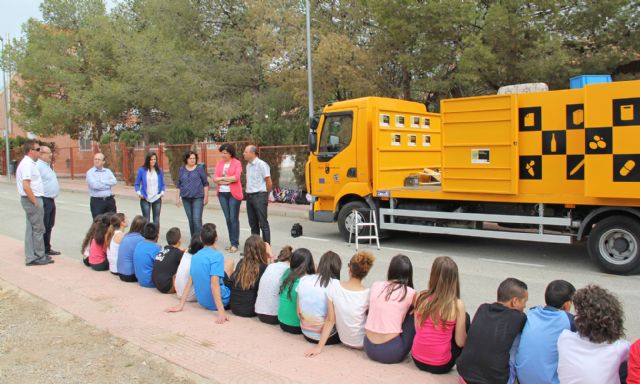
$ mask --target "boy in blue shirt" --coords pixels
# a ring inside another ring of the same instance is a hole
[[[198,303],[209,310],[218,311],[216,323],[221,324],[229,320],[224,308],[228,306],[230,298],[230,289],[228,285],[229,275],[234,271],[234,263],[232,259],[225,260],[223,254],[216,249],[215,244],[217,240],[217,235],[216,226],[210,222],[202,226],[200,234],[201,239],[205,247],[192,256],[190,271],[191,276],[185,288],[185,292],[190,291],[192,284],[194,289]],[[177,312],[182,310],[188,295],[183,295],[179,306],[167,309],[168,312]]]
[[[157,226],[152,223],[146,223],[141,234],[145,240],[139,243],[134,250],[133,261],[135,275],[141,287],[155,288],[152,279],[152,275],[155,258],[162,248],[157,244],[159,232]]]
[[[573,317],[569,312],[572,305],[572,297],[576,290],[572,284],[564,280],[553,280],[547,287],[545,293],[546,307],[537,306],[530,309],[527,314],[527,322],[522,333],[516,356],[515,367],[518,379],[521,384],[539,383],[560,384],[557,373],[558,359],[558,353],[557,344],[560,333],[565,329],[575,332]]]

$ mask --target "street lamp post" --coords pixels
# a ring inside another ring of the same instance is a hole
[[[6,75],[4,61],[4,40],[0,35],[0,40],[2,59],[2,70],[4,99],[3,108],[4,106],[5,130],[4,134],[5,138],[6,166],[7,176],[9,180],[11,179],[10,164],[10,155],[9,132],[9,105],[8,94],[6,84]]]
[[[309,0],[306,0],[306,23],[307,57],[308,83],[308,97],[309,121],[310,125],[314,115],[313,87],[312,74],[311,44],[310,21],[310,4]]]

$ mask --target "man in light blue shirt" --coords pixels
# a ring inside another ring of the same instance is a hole
[[[60,255],[61,252],[51,249],[51,238],[52,230],[55,224],[56,210],[55,199],[59,194],[59,184],[56,174],[51,166],[52,156],[52,152],[50,148],[46,146],[40,146],[39,158],[36,164],[42,178],[44,193],[42,197],[44,212],[44,219],[45,233],[43,237],[46,255]]]
[[[105,159],[104,154],[97,152],[94,156],[94,166],[86,172],[86,178],[89,189],[90,199],[90,207],[93,218],[101,214],[109,212],[117,212],[116,203],[112,191],[112,187],[116,185],[117,181],[110,169],[104,167]]]

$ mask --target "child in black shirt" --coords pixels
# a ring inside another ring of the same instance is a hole
[[[514,342],[521,332],[526,322],[526,316],[523,312],[528,298],[527,284],[515,278],[508,278],[500,284],[497,294],[497,302],[492,304],[482,304],[477,310],[470,327],[464,349],[457,362],[457,371],[467,384],[497,384],[508,383],[510,376],[510,354]]]
[[[181,233],[178,227],[173,227],[166,234],[167,245],[156,255],[153,268],[152,281],[159,291],[163,293],[175,293],[175,276],[179,265],[183,255],[183,251],[179,248],[181,244]]]

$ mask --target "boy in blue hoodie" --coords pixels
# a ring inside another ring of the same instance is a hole
[[[560,334],[565,329],[575,332],[573,317],[569,312],[572,305],[572,297],[576,290],[572,284],[564,280],[555,280],[548,284],[545,293],[546,307],[539,306],[531,308],[527,314],[527,322],[522,333],[516,356],[515,367],[518,379],[521,384],[541,383],[560,384],[557,374],[558,356],[557,342]]]

